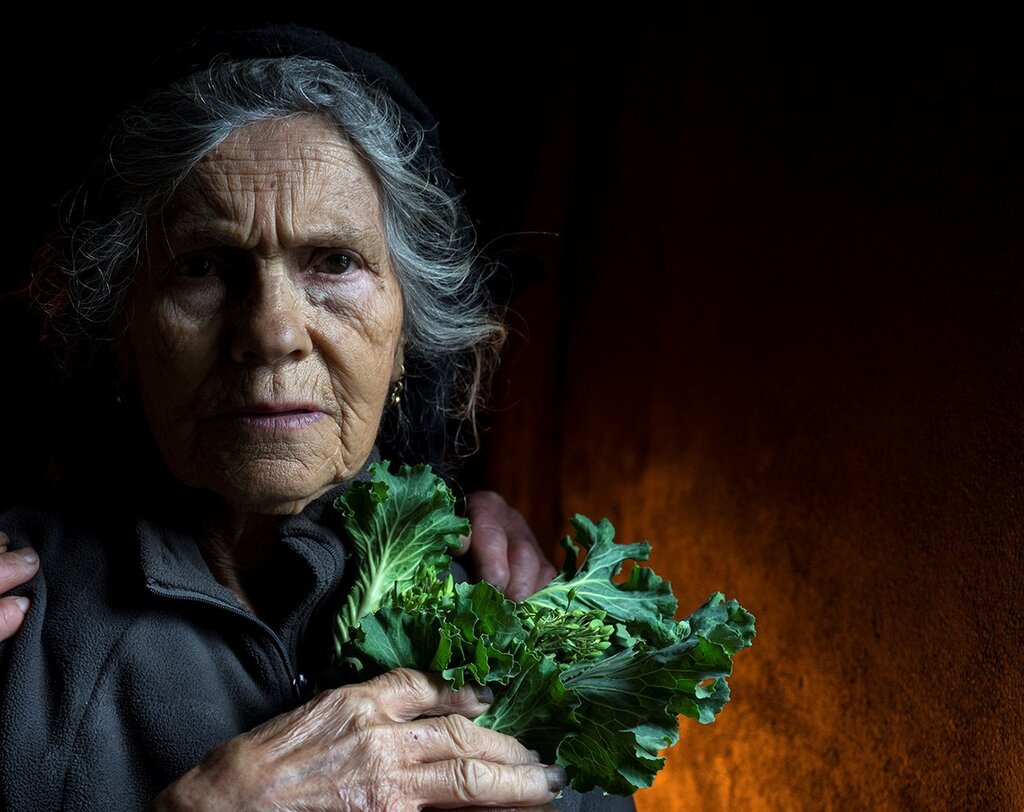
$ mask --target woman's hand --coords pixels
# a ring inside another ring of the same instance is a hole
[[[0,595],[27,582],[35,575],[39,568],[39,560],[35,552],[27,548],[8,552],[9,538],[5,533],[0,532]],[[8,596],[0,598],[0,641],[4,641],[14,635],[20,627],[29,606],[29,598]]]
[[[397,669],[370,681],[325,692],[306,704],[220,746],[155,800],[152,810],[323,810],[411,812],[429,807],[456,808],[494,807],[535,808],[549,803],[566,782],[563,769],[539,764],[536,755],[510,737],[476,726],[468,718],[482,713],[488,705],[468,687],[455,693],[439,679],[415,670]]]
[[[467,497],[467,512],[472,528],[472,537],[464,542],[463,552],[469,551],[479,578],[502,590],[509,599],[522,601],[547,584],[557,574],[554,566],[548,561],[523,516],[494,491],[477,491]]]

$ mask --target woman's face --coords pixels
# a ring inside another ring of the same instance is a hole
[[[389,259],[375,181],[364,162],[329,123],[312,115],[250,124],[238,129],[199,163],[167,207],[151,219],[147,269],[135,285],[122,357],[137,382],[144,410],[161,453],[173,473],[186,484],[216,493],[237,509],[269,513],[296,512],[329,487],[356,474],[371,452],[390,387],[401,371],[403,310],[400,286]]]

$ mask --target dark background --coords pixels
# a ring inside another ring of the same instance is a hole
[[[538,282],[519,296],[482,454],[468,476],[505,494],[551,544],[572,511],[611,517],[625,540],[649,537],[685,611],[719,588],[759,616],[759,640],[738,657],[731,705],[709,729],[689,723],[654,789],[638,796],[640,810],[1017,809],[1024,807],[1024,559],[1024,292],[1022,288],[1021,15],[1016,12],[795,13],[732,6],[627,19],[557,22],[538,10],[507,9],[485,25],[455,17],[312,13],[295,17],[379,52],[400,67],[440,119],[448,161],[464,184],[483,246]],[[23,286],[28,258],[48,226],[50,206],[74,177],[139,70],[172,37],[224,19],[170,11],[135,30],[91,17],[39,22],[30,54],[9,60],[8,172],[14,253],[2,279],[7,291]],[[93,427],[87,410],[48,387],[17,298],[2,298],[4,467],[1,481],[10,500],[32,495]],[[101,480],[118,455],[91,462]]]

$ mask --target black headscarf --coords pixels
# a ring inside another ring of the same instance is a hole
[[[267,24],[257,27],[205,30],[182,42],[169,53],[159,58],[150,69],[143,90],[143,95],[167,86],[222,59],[237,60],[260,58],[304,57],[328,62],[348,72],[360,75],[375,85],[383,87],[398,106],[405,124],[423,132],[425,143],[433,153],[444,180],[450,184],[450,177],[441,163],[437,121],[424,103],[406,82],[397,69],[375,54],[335,38],[322,31],[294,24]]]

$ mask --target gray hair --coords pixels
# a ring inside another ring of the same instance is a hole
[[[46,333],[56,341],[66,363],[78,364],[95,356],[97,347],[116,337],[127,292],[142,261],[148,216],[169,198],[199,161],[238,127],[256,121],[316,112],[333,122],[377,175],[390,259],[400,280],[405,308],[406,395],[402,411],[389,410],[384,428],[400,451],[427,453],[410,447],[411,436],[421,432],[442,432],[451,418],[468,419],[471,428],[477,404],[504,337],[475,251],[472,227],[436,155],[383,89],[329,63],[300,57],[222,61],[154,93],[120,117],[108,135],[106,154],[62,212],[60,234],[42,260],[34,280],[37,300],[46,315]]]

